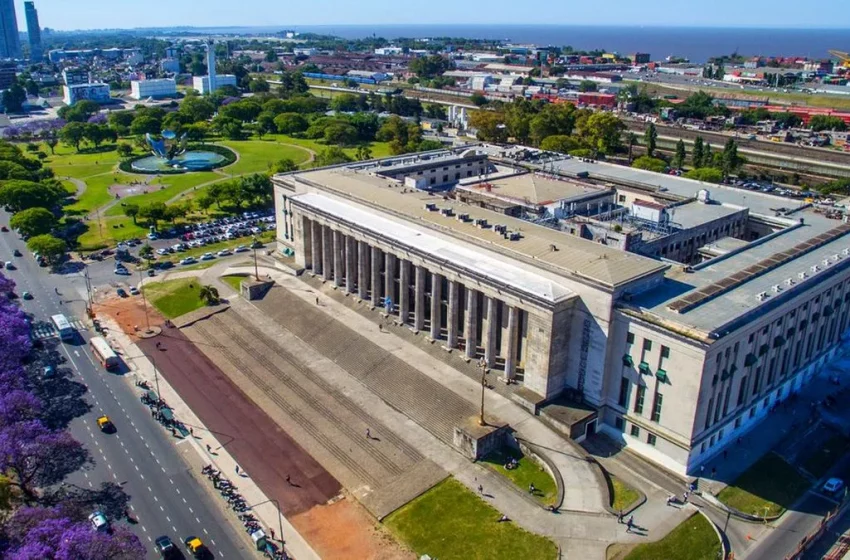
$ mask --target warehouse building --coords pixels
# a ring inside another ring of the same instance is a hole
[[[177,95],[176,82],[174,79],[165,78],[161,79],[137,80],[131,81],[131,92],[130,97],[137,100],[141,100],[151,98],[158,99],[168,97],[173,97]]]
[[[516,394],[534,413],[546,414],[552,403],[568,398],[587,411],[579,426],[565,425],[564,433],[580,439],[601,432],[674,472],[689,474],[758,422],[771,408],[809,381],[835,352],[850,316],[850,225],[803,205],[790,208],[783,198],[632,169],[560,156],[519,160],[500,147],[481,146],[283,174],[274,177],[280,251],[294,255],[295,265],[371,305],[458,356],[482,361],[506,382],[518,386]],[[578,220],[626,212],[649,222],[665,214],[678,225],[670,234],[647,238],[653,243],[672,234],[675,251],[647,256],[570,232]],[[418,177],[434,180],[446,189],[421,189]],[[521,207],[518,213],[505,212],[499,202]],[[632,195],[624,207],[619,196]]]

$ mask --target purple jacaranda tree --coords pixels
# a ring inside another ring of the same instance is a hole
[[[221,103],[221,106],[226,106],[235,102],[240,101],[240,97],[228,96],[223,99]]]
[[[88,123],[95,124],[107,124],[107,115],[104,113],[97,113],[88,118]]]
[[[89,459],[87,451],[67,431],[54,431],[47,428],[38,420],[29,420],[0,427],[0,470],[9,473],[13,485],[19,488],[25,501],[30,504],[38,499],[37,488],[57,483],[63,480],[65,476],[83,466]]]
[[[32,346],[29,332],[31,328],[23,311],[11,301],[10,296],[14,293],[15,283],[0,273],[0,372],[5,372],[19,367],[24,359],[29,353]]]
[[[43,402],[34,395],[28,391],[16,388],[11,389],[0,386],[0,426],[7,426],[17,422],[33,420],[37,419],[42,409]]]

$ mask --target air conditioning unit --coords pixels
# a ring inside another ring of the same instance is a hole
[[[438,209],[435,203],[426,203],[424,208],[428,211],[433,212],[438,210]]]
[[[811,271],[814,273],[816,273],[820,270],[818,266],[819,265],[812,265],[811,267]]]
[[[792,278],[788,278],[785,280],[785,284],[789,286],[793,286],[795,282],[794,281]]]
[[[761,292],[756,295],[757,300],[760,301],[760,302],[765,300],[768,296],[767,292]]]
[[[774,293],[778,293],[782,291],[782,287],[781,286],[777,284],[772,287],[772,289]]]
[[[822,263],[825,266],[823,267],[828,267],[831,263],[829,259],[824,259],[823,258]]]
[[[807,274],[804,270],[802,273],[801,271],[798,275],[800,279],[805,279],[807,278]]]

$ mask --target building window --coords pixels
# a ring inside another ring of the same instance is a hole
[[[663,396],[661,393],[656,392],[654,398],[652,411],[651,416],[651,420],[654,422],[660,422],[662,408]]]
[[[755,416],[756,410],[756,406],[754,406],[750,409],[749,413],[749,417],[752,418]]]
[[[655,446],[657,441],[657,437],[653,434],[649,433],[647,435],[647,443],[652,446]]]
[[[630,345],[633,344],[634,344],[635,338],[635,337],[634,333],[630,332],[627,333],[627,338],[626,343]]]
[[[618,202],[622,203],[626,202],[626,196],[624,195],[619,195],[618,198]]]
[[[632,425],[630,431],[631,436],[636,437],[636,438],[640,436],[640,429],[637,425]]]
[[[635,413],[640,414],[643,412],[645,395],[646,390],[646,386],[642,385],[638,385],[637,389],[636,400],[634,410]]]
[[[616,417],[615,420],[615,426],[618,431],[623,432],[625,431],[625,423],[623,418],[621,417]]]
[[[630,386],[630,382],[628,378],[623,377],[621,381],[621,385],[618,403],[620,406],[625,408],[627,406],[629,390]]]
[[[652,341],[648,339],[644,339],[643,346],[643,352],[647,352],[651,351],[652,345]]]
[[[734,429],[736,429],[740,428],[741,424],[741,418],[739,417],[735,419],[734,425]]]
[[[708,429],[711,424],[711,419],[714,399],[713,397],[709,399],[709,401],[707,408],[705,420],[704,429]]]
[[[670,356],[670,348],[663,345],[661,347],[659,363],[659,369],[665,369],[666,361]]]
[[[742,405],[746,397],[748,377],[744,376],[742,379],[739,387],[739,391],[737,401],[738,406]]]

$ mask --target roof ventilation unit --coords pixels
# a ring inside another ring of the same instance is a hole
[[[785,284],[789,286],[793,286],[795,283],[793,279],[792,278],[788,278],[785,280]]]
[[[428,211],[433,212],[438,210],[438,209],[435,203],[426,203],[424,208]]]
[[[756,296],[757,300],[760,301],[760,302],[765,300],[768,296],[767,292],[759,292]]]
[[[825,266],[823,267],[828,267],[831,263],[829,259],[824,259],[823,258],[822,263]]]
[[[781,286],[777,284],[772,287],[773,292],[775,293],[779,293],[782,291],[782,287]]]
[[[806,279],[807,277],[807,273],[804,271],[803,271],[798,274],[798,275],[800,279]]]
[[[477,227],[482,228],[487,228],[489,227],[487,219],[475,219],[474,223]]]
[[[811,266],[811,270],[813,273],[817,273],[820,270],[818,265],[813,265]]]

